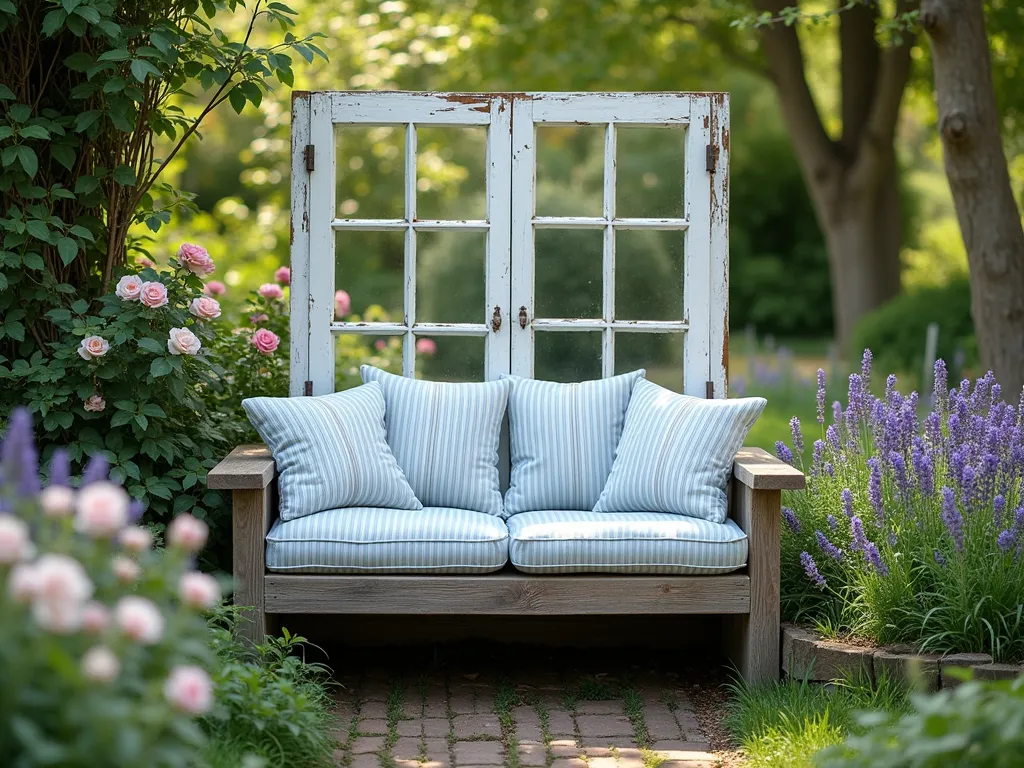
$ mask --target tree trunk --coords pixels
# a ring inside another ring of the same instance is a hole
[[[983,365],[993,370],[1008,396],[1024,388],[1024,231],[1013,195],[1000,132],[1000,120],[996,103],[982,0],[921,0],[921,22],[930,39],[940,128],[946,172],[967,254],[970,274],[973,319]]]

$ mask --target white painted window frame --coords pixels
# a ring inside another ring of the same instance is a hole
[[[535,327],[547,332],[602,331],[602,376],[613,375],[615,333],[684,333],[683,372],[684,392],[701,397],[726,395],[728,335],[728,160],[729,106],[727,94],[679,93],[635,94],[536,93],[530,94],[434,94],[391,92],[296,92],[292,102],[292,178],[291,395],[323,394],[334,390],[335,333],[404,336],[403,374],[414,376],[416,335],[486,337],[485,380],[507,372],[525,376],[533,375]],[[416,218],[416,126],[488,126],[487,183],[487,219],[476,221],[421,221]],[[405,125],[406,215],[401,219],[336,219],[334,125],[339,125]],[[334,321],[334,231],[404,231],[406,243],[405,315],[401,323],[349,323]],[[415,304],[416,232],[449,230],[487,232],[486,301],[482,323],[430,324],[417,322]],[[684,217],[677,219],[616,218],[615,210],[615,129],[616,125],[685,125],[684,172]],[[535,215],[536,126],[560,124],[605,125],[605,174],[603,212],[601,217],[539,217]],[[633,321],[615,318],[615,232],[620,229],[679,230],[684,240],[684,315],[682,321]],[[534,230],[543,227],[577,227],[604,230],[602,316],[598,318],[534,318]],[[315,146],[315,170],[306,172],[306,146]],[[493,331],[490,322],[495,307],[500,310],[501,326]],[[519,324],[519,307],[525,308],[526,327]]]

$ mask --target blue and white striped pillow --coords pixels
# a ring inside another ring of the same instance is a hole
[[[398,376],[364,364],[360,369],[363,382],[378,382],[383,390],[386,407],[387,441],[417,497],[427,506],[450,507],[501,516],[502,508],[497,462],[500,433],[508,396],[509,382],[504,380],[476,383],[433,382]]]
[[[242,404],[251,422],[272,453],[277,466],[280,519],[287,521],[329,509],[354,506],[367,506],[418,510],[422,508],[387,443],[385,428],[385,402],[381,386],[375,383],[345,391],[316,397],[275,398],[261,397],[245,399]]]
[[[765,398],[723,399],[703,399],[677,394],[643,379],[634,387],[610,476],[594,508],[594,512],[662,512],[680,514],[720,523],[727,519],[727,487],[734,459],[750,429],[767,404]]]
[[[508,515],[537,510],[591,510],[597,501],[610,473],[633,386],[645,373],[643,369],[609,378],[579,383],[560,383],[528,379],[515,376],[508,377],[512,384],[509,399],[511,468],[510,485],[505,497],[505,510]]]

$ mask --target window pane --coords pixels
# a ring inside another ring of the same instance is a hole
[[[485,298],[485,271],[486,233],[482,232],[418,232],[416,268],[417,292],[416,322],[486,322]]]
[[[642,368],[647,370],[646,379],[676,392],[683,392],[683,346],[685,337],[685,333],[668,333],[660,334],[629,332],[615,332],[615,373],[619,374]]]
[[[404,231],[363,231],[336,230],[335,277],[335,288],[348,294],[348,314],[336,319],[374,321],[404,322]],[[344,310],[346,302],[342,297],[335,310]]]
[[[615,316],[617,320],[683,320],[683,286],[684,274],[683,231],[623,230],[619,228],[616,232],[616,253]]]
[[[404,218],[405,154],[405,126],[357,126],[335,125],[336,166],[336,215],[340,218]]]
[[[544,318],[602,318],[603,248],[604,230],[562,229],[537,228],[535,232],[535,259],[536,316]]]
[[[535,379],[565,382],[576,382],[601,378],[602,332],[573,332],[535,331],[535,358],[534,375]]]
[[[482,126],[469,127],[417,127],[417,220],[443,219],[486,219],[486,154],[487,128]]]
[[[466,382],[474,382],[483,381],[486,337],[462,337],[454,336],[432,337],[421,336],[416,339],[416,366],[417,378],[439,381]]]
[[[681,127],[630,127],[616,126],[616,216],[621,218],[638,217],[667,218],[682,218],[684,214],[683,200],[684,174],[684,147],[685,129]]]
[[[356,334],[335,334],[336,361],[335,370],[335,392],[355,387],[361,384],[359,369],[362,364],[368,364],[399,375],[402,373],[402,354],[403,336],[384,337]]]
[[[603,212],[603,160],[605,127],[601,125],[577,126],[538,126],[536,133],[536,214],[542,216],[601,216]]]

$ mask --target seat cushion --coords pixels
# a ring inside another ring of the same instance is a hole
[[[593,510],[600,512],[662,512],[680,514],[723,524],[727,517],[727,488],[734,460],[750,429],[765,407],[766,399],[758,397],[739,399],[704,399],[678,394],[645,380],[639,380],[634,388],[627,411],[622,434],[608,480]]]
[[[641,512],[629,513],[602,513],[590,511],[535,511],[516,515],[508,519],[510,560],[517,569],[529,573],[563,573],[584,572],[709,575],[726,573],[744,567],[747,556],[747,537],[732,520],[716,523],[673,514]]]
[[[555,509],[592,509],[604,487],[611,469],[633,386],[645,374],[643,369],[605,379],[575,383],[555,383],[512,376],[509,400],[511,471],[509,488],[505,496],[505,513],[511,515],[528,511]]]
[[[385,429],[385,399],[380,384],[372,383],[346,391],[315,397],[276,398],[258,397],[243,400],[242,404],[251,422],[272,453],[279,476],[279,513],[282,520],[290,520],[329,509],[348,506],[379,506],[417,510],[422,508],[388,444]]]
[[[500,434],[510,384],[504,380],[479,383],[455,383],[422,381],[392,374],[364,364],[360,369],[363,382],[378,381],[383,389],[386,408],[387,441],[418,499],[426,506],[450,507],[497,515],[502,515],[502,501],[499,483],[498,452]]]
[[[416,511],[384,508],[355,507],[328,510],[291,521],[277,521],[267,536],[267,568],[273,571],[300,573],[483,573],[501,569],[507,562],[507,529],[500,517],[462,509],[429,507]]]

